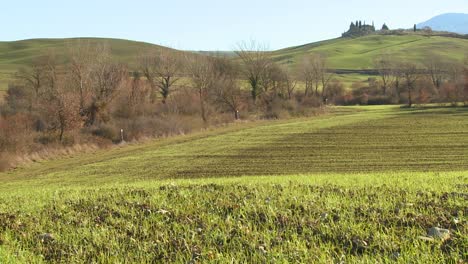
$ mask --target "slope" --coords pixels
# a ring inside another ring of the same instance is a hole
[[[0,174],[0,181],[4,187],[17,183],[24,185],[28,179],[29,184],[70,184],[74,185],[116,182],[129,182],[173,178],[195,178],[227,176],[327,173],[414,171],[448,171],[468,169],[468,138],[464,135],[468,132],[467,109],[443,109],[404,110],[390,106],[361,108],[339,107],[332,114],[310,119],[302,119],[285,122],[268,122],[263,125],[238,125],[226,130],[221,130],[165,140],[160,140],[147,144],[115,149],[111,151],[100,151],[95,155],[86,155],[76,158],[47,162],[8,173]]]
[[[438,36],[428,37],[414,34],[416,35],[370,35],[357,38],[341,38],[317,43],[313,43],[284,49],[273,52],[273,56],[277,62],[296,65],[304,55],[312,53],[319,53],[326,54],[329,59],[330,68],[339,69],[359,70],[364,69],[373,69],[373,60],[381,54],[386,53],[390,54],[397,59],[406,60],[421,61],[432,54],[438,54],[447,58],[460,61],[468,51],[468,39],[455,38]]]
[[[138,56],[153,50],[168,49],[168,48],[148,43],[119,39],[97,38],[73,38],[71,39],[36,39],[6,42],[0,42],[0,90],[5,90],[7,86],[8,82],[12,80],[12,74],[17,71],[20,67],[27,67],[31,65],[34,60],[46,54],[50,53],[54,54],[59,62],[64,63],[69,53],[70,48],[81,43],[91,46],[100,46],[104,45],[109,47],[112,56],[118,61],[129,64],[133,68],[137,62]]]

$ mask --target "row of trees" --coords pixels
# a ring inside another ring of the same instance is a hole
[[[411,107],[414,102],[415,93],[419,93],[419,97],[424,97],[422,93],[428,93],[433,96],[433,101],[454,103],[459,102],[468,102],[468,87],[465,79],[468,73],[467,64],[467,60],[462,64],[437,55],[427,56],[422,64],[417,64],[413,62],[402,62],[394,59],[388,54],[377,57],[373,64],[379,75],[379,85],[383,95],[394,95],[399,103],[402,98],[402,94],[406,92],[407,98],[407,104]]]
[[[326,57],[321,54],[308,55],[303,58],[296,71],[284,66],[276,64],[262,46],[251,43],[240,45],[237,53],[238,61],[222,57],[209,57],[192,54],[183,54],[168,49],[140,57],[137,71],[129,72],[126,66],[112,61],[109,51],[105,46],[97,49],[82,45],[71,50],[70,61],[66,66],[59,66],[52,54],[34,62],[30,70],[21,69],[17,74],[18,84],[8,91],[7,101],[12,111],[26,111],[48,117],[46,122],[40,122],[36,125],[39,130],[45,128],[58,131],[61,140],[65,131],[78,127],[89,126],[109,121],[111,103],[118,96],[120,91],[126,90],[128,102],[123,102],[134,115],[142,112],[134,110],[143,104],[156,104],[159,98],[163,106],[167,104],[169,96],[175,91],[175,87],[190,87],[196,95],[202,120],[208,123],[207,104],[214,106],[222,112],[229,112],[238,120],[241,108],[250,104],[269,113],[277,101],[283,101],[313,97],[324,103],[338,96],[344,96],[345,91],[342,85],[333,80],[334,74],[328,67]],[[421,80],[428,79],[435,93],[442,95],[449,85],[455,94],[450,96],[451,101],[467,101],[465,77],[467,72],[462,66],[438,56],[429,56],[421,68],[416,63],[394,61],[389,54],[377,58],[374,63],[379,75],[378,85],[384,96],[395,96],[399,103],[405,93],[409,106],[413,105],[416,89],[420,92],[431,87],[427,87],[427,83],[420,85]],[[247,101],[244,87],[248,87],[252,102]],[[296,91],[299,82],[305,87],[301,92]]]
[[[115,141],[120,141],[120,129],[124,129],[126,139],[186,132],[212,124],[223,123],[242,118],[278,118],[291,115],[306,115],[318,110],[318,106],[329,103],[340,104],[405,103],[411,105],[416,102],[468,102],[468,71],[466,61],[464,66],[436,56],[429,57],[423,65],[400,62],[385,54],[374,61],[379,74],[378,78],[369,78],[369,82],[356,82],[351,89],[346,89],[329,67],[324,54],[312,54],[304,56],[295,67],[277,64],[263,46],[252,43],[239,44],[235,59],[216,55],[211,57],[165,49],[142,55],[138,59],[138,63],[129,70],[128,66],[113,60],[107,47],[92,47],[83,43],[70,49],[67,64],[60,61],[51,53],[33,62],[31,69],[20,69],[16,75],[17,82],[11,84],[4,102],[0,107],[0,149],[15,152],[25,152],[39,149],[45,144],[73,144],[83,142],[95,142],[97,137]]]

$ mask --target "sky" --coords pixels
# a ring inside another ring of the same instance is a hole
[[[347,30],[351,21],[362,20],[368,23],[374,22],[377,28],[386,23],[391,28],[410,28],[414,24],[426,21],[432,17],[444,13],[468,13],[468,0],[326,0],[317,1],[313,0],[238,0],[234,1],[208,0],[189,1],[177,0],[57,0],[3,0],[0,9],[0,41],[6,41],[35,38],[100,37],[106,37],[126,39],[148,42],[185,50],[233,50],[239,42],[255,40],[273,50],[338,37]]]

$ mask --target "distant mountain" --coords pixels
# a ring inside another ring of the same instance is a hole
[[[440,31],[445,31],[452,32],[460,34],[468,34],[468,14],[456,13],[446,13],[448,14],[443,14],[435,17],[425,22],[421,23],[417,25],[418,28],[422,28],[427,26],[432,28],[433,30]]]

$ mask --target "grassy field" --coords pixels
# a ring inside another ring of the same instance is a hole
[[[106,45],[110,48],[112,56],[118,61],[129,64],[130,67],[135,67],[139,55],[143,55],[152,50],[167,49],[164,47],[148,43],[125,40],[118,39],[98,38],[71,38],[69,39],[36,39],[6,42],[0,42],[0,90],[5,90],[9,81],[12,79],[12,74],[16,72],[20,67],[27,67],[31,65],[34,60],[49,53],[54,54],[59,63],[65,63],[70,49],[75,45],[82,43],[94,47],[102,45]]]
[[[284,49],[274,52],[274,58],[281,63],[286,63],[297,64],[304,55],[313,52],[326,54],[329,59],[329,68],[358,70],[363,69],[373,69],[373,60],[378,56],[386,53],[391,54],[395,58],[404,61],[422,62],[428,56],[432,54],[437,54],[449,59],[462,61],[468,50],[468,39],[463,39],[435,36],[431,37],[427,37],[419,35],[407,35],[403,36],[391,35],[370,35],[353,39],[349,38],[341,38]]]
[[[383,53],[390,53],[393,57],[405,60],[420,61],[432,53],[438,54],[454,60],[462,60],[468,49],[468,40],[455,38],[434,36],[428,37],[417,35],[394,36],[373,35],[353,39],[345,38],[333,39],[280,50],[273,52],[273,57],[277,62],[296,65],[304,55],[314,52],[325,53],[329,58],[330,68],[356,70],[373,69],[373,59]],[[32,61],[40,56],[51,52],[55,54],[60,62],[65,62],[70,47],[79,42],[88,42],[93,46],[105,44],[109,46],[114,57],[119,61],[128,63],[131,68],[135,67],[138,56],[151,50],[165,48],[160,46],[147,43],[115,39],[88,38],[80,39],[39,39],[9,42],[0,42],[0,91],[7,89],[8,82],[12,80],[12,74],[20,68],[30,66]],[[365,80],[370,76],[352,74],[345,74],[337,77],[349,88],[353,82]]]
[[[468,108],[439,108],[407,109],[383,106],[379,107],[346,107],[332,108],[329,114],[312,118],[254,123],[242,123],[185,136],[156,140],[145,144],[125,146],[89,154],[46,161],[0,175],[0,263],[42,262],[148,262],[253,263],[264,262],[341,263],[385,263],[395,261],[401,263],[461,263],[468,261],[468,196]],[[451,237],[445,240],[419,238],[427,235],[427,228],[438,227],[450,229]]]

